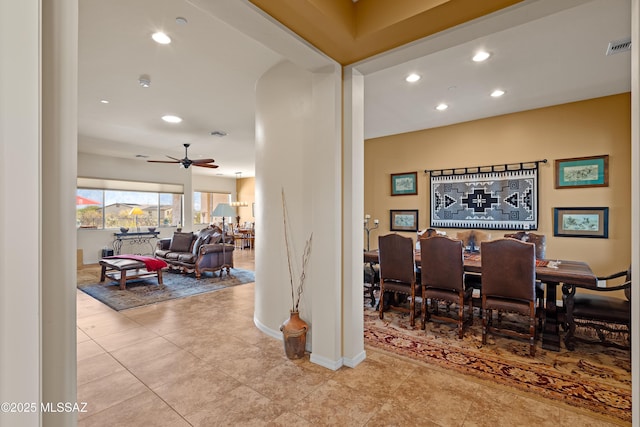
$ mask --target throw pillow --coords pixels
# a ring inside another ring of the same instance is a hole
[[[169,250],[173,252],[189,252],[191,248],[191,244],[193,239],[193,232],[186,233],[180,232],[175,232],[171,240]]]
[[[215,244],[220,243],[222,240],[222,235],[219,233],[215,233],[211,235],[210,239],[210,243]]]
[[[209,241],[211,236],[207,234],[202,235],[202,233],[195,241],[194,245],[193,246],[193,252],[191,252],[195,255],[198,255],[200,247],[204,244],[207,244]]]

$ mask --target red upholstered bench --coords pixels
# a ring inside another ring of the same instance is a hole
[[[102,258],[99,262],[101,266],[101,275],[100,282],[104,282],[107,277],[113,280],[119,281],[121,291],[125,290],[127,280],[151,277],[157,277],[158,285],[163,284],[162,279],[162,269],[167,267],[166,262],[155,258],[135,255],[118,255],[116,256]]]

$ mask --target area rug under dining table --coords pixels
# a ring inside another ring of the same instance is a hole
[[[156,278],[151,278],[127,281],[126,290],[120,290],[118,282],[109,280],[101,283],[93,277],[94,272],[90,272],[92,279],[84,282],[79,280],[78,289],[118,311],[151,304],[173,299],[182,298],[198,294],[215,291],[224,288],[255,282],[254,271],[232,268],[230,275],[225,274],[221,277],[216,273],[205,273],[199,280],[192,274],[175,273],[168,271],[163,273],[163,284],[159,285]]]
[[[393,311],[385,312],[383,320],[379,319],[379,313],[366,306],[364,315],[365,343],[370,346],[412,359],[416,361],[434,365],[483,380],[501,384],[532,396],[553,399],[606,417],[615,419],[624,424],[631,422],[631,363],[629,351],[581,343],[574,352],[563,349],[559,352],[543,350],[538,339],[535,358],[528,355],[528,343],[516,339],[489,334],[487,344],[482,346],[481,319],[474,317],[474,325],[466,329],[462,340],[457,339],[457,329],[455,325],[433,321],[427,323],[426,331],[421,329],[421,321],[416,321],[416,326],[412,328],[407,315]],[[504,323],[515,319],[503,318]]]

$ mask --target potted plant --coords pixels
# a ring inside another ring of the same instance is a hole
[[[286,356],[290,359],[298,359],[304,357],[306,342],[306,336],[308,329],[308,324],[299,316],[299,305],[304,289],[305,273],[305,269],[310,257],[313,232],[306,242],[303,255],[301,273],[298,282],[294,283],[291,255],[289,243],[287,215],[284,189],[282,189],[282,198],[284,225],[284,233],[290,281],[292,305],[290,312],[290,317],[281,325],[280,329],[283,333],[283,339]]]

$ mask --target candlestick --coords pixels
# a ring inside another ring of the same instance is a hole
[[[374,225],[375,226],[371,227],[368,226],[368,222],[371,217],[369,214],[365,214],[364,225],[364,229],[366,233],[367,240],[366,243],[367,251],[371,250],[370,249],[370,232],[373,230],[377,229],[379,226],[379,221],[378,219],[374,219]]]

